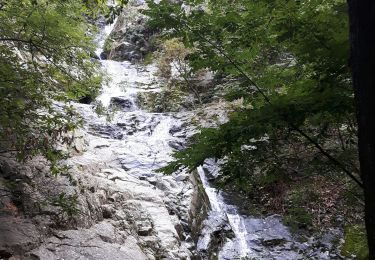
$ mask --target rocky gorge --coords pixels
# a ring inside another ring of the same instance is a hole
[[[49,175],[43,158],[35,158],[26,164],[20,164],[10,155],[1,156],[0,200],[3,207],[0,216],[0,259],[254,259],[340,259],[336,244],[342,230],[330,230],[319,236],[310,237],[304,242],[298,241],[282,223],[280,216],[274,215],[258,218],[241,214],[236,205],[232,204],[225,193],[215,188],[210,181],[218,172],[219,163],[214,160],[208,160],[192,174],[182,170],[168,176],[155,171],[170,162],[173,151],[183,149],[191,136],[198,131],[198,127],[191,123],[192,119],[199,120],[199,126],[213,125],[227,121],[225,110],[228,104],[216,102],[192,110],[182,109],[177,111],[150,112],[139,100],[140,95],[156,95],[162,91],[162,81],[157,77],[155,64],[146,65],[139,62],[152,48],[150,41],[152,33],[145,24],[146,18],[140,11],[146,7],[142,1],[134,1],[114,24],[104,27],[98,39],[99,48],[96,53],[100,63],[109,78],[96,101],[112,111],[110,120],[95,113],[95,104],[72,104],[84,120],[83,128],[75,133],[72,155],[66,162],[69,169],[67,174],[54,177]]]

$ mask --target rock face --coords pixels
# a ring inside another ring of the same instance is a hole
[[[0,259],[7,258],[13,256],[16,251],[19,254],[26,252],[31,249],[38,245],[41,241],[41,235],[36,225],[28,220],[22,221],[18,220],[12,216],[13,217],[6,217],[2,216],[0,219],[0,239],[1,243],[0,248]]]
[[[70,170],[56,177],[51,176],[45,160],[37,157],[25,164],[16,163],[11,153],[8,157],[0,156],[0,258],[49,259],[191,259],[195,245],[191,237],[190,216],[193,195],[195,191],[188,174],[182,172],[169,176],[165,176],[155,171],[171,160],[171,153],[183,145],[188,135],[181,126],[184,119],[167,113],[149,113],[138,109],[134,105],[137,92],[158,91],[159,87],[155,78],[153,66],[140,67],[130,63],[106,60],[100,62],[109,73],[110,83],[104,87],[99,99],[106,107],[116,106],[121,109],[114,109],[112,122],[97,115],[90,104],[75,104],[77,111],[82,115],[84,126],[74,148],[73,156],[65,162]]]
[[[84,123],[83,130],[72,134],[77,137],[70,150],[72,157],[65,162],[70,169],[57,177],[51,176],[45,160],[39,157],[22,164],[16,161],[13,154],[1,154],[0,161],[0,259],[43,259],[47,260],[62,259],[90,259],[94,260],[117,259],[238,259],[245,257],[260,259],[293,259],[308,258],[327,259],[336,257],[330,253],[333,240],[340,235],[340,231],[334,231],[320,239],[310,239],[309,244],[296,243],[277,215],[259,219],[240,215],[235,207],[224,200],[223,195],[210,185],[208,176],[215,178],[218,172],[215,162],[207,165],[192,176],[182,170],[167,177],[156,171],[170,162],[172,152],[184,148],[187,139],[197,132],[191,121],[199,122],[201,127],[214,127],[228,120],[225,111],[229,109],[226,104],[220,102],[194,111],[171,110],[168,106],[161,109],[155,107],[147,112],[137,107],[139,96],[157,97],[161,89],[155,74],[155,66],[138,66],[127,61],[141,58],[152,47],[148,44],[152,33],[144,24],[145,17],[138,12],[144,5],[133,1],[132,7],[120,16],[110,37],[114,44],[100,55],[113,60],[101,60],[102,67],[108,71],[110,83],[104,86],[98,99],[106,108],[114,108],[111,122],[97,115],[90,104],[75,104],[76,109],[82,116]],[[129,60],[120,63],[114,60]],[[69,148],[61,146],[65,151]]]
[[[72,158],[71,164],[76,166],[70,171],[74,180],[72,183],[66,176],[48,177],[47,168],[37,161],[30,162],[26,171],[15,162],[9,168],[9,159],[1,165],[2,173],[7,167],[16,178],[29,178],[30,184],[22,183],[21,191],[14,190],[8,195],[1,198],[2,205],[0,219],[0,256],[5,257],[18,256],[26,258],[39,259],[153,259],[161,258],[178,259],[190,258],[191,254],[187,248],[193,245],[184,242],[187,235],[182,226],[180,219],[188,220],[189,202],[193,190],[187,178],[155,176],[156,177],[131,176],[124,170],[120,168],[104,168],[106,161],[100,159],[100,152],[94,161],[92,154],[85,154]],[[43,202],[52,197],[58,196],[63,192],[77,197],[78,214],[70,217],[65,215],[61,208],[48,205],[42,206]],[[36,176],[41,173],[36,168],[41,168],[42,173],[40,179]],[[20,201],[16,199],[18,193]],[[102,150],[106,148],[97,148]]]
[[[119,61],[134,61],[141,60],[148,53],[153,50],[152,37],[155,32],[146,25],[147,17],[139,12],[144,9],[147,8],[143,1],[130,1],[128,5],[118,18],[114,26],[114,28],[106,42],[102,54],[100,55],[102,59],[107,59]]]
[[[137,243],[137,240],[133,237],[122,233],[118,227],[114,227],[113,223],[105,221],[93,226],[89,229],[72,230],[56,232],[53,237],[51,237],[44,242],[42,246],[32,251],[31,255],[42,260],[63,259],[75,259],[79,258],[90,259],[107,259],[110,255],[110,259],[114,259],[118,260],[123,259],[134,259],[138,260],[149,259],[147,257]]]
[[[121,97],[112,97],[110,101],[111,103],[111,107],[117,108],[127,112],[132,111],[135,109],[133,101],[129,99]]]

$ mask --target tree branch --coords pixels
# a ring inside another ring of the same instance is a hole
[[[316,149],[335,165],[339,168],[349,177],[362,188],[364,187],[361,181],[355,176],[339,161],[325,150],[319,143],[297,126],[285,117],[284,119],[286,123],[290,125],[291,128],[302,136],[309,142],[314,145]],[[234,66],[236,70],[248,80],[250,84],[252,84],[257,90],[268,104],[273,105],[270,99],[265,93],[247,73],[243,70],[239,64],[235,61],[219,46],[208,39],[208,38],[201,35],[199,31],[195,30],[195,32],[198,36],[202,40],[207,43],[215,49]],[[189,30],[194,31],[190,26],[185,23]]]

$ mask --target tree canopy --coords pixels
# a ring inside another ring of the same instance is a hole
[[[362,196],[357,147],[357,130],[354,99],[349,62],[349,25],[347,4],[345,0],[284,1],[280,0],[264,1],[223,0],[217,1],[184,0],[184,4],[163,0],[157,4],[148,0],[150,9],[147,13],[151,18],[150,25],[163,29],[162,37],[183,39],[185,46],[196,50],[186,58],[194,70],[207,68],[214,72],[218,81],[223,80],[231,83],[225,89],[227,101],[243,100],[242,104],[229,114],[229,122],[213,128],[204,128],[192,138],[187,149],[174,153],[174,161],[160,171],[171,173],[183,167],[193,170],[208,158],[224,159],[218,182],[223,185],[231,185],[253,197],[258,197],[262,194],[272,194],[276,198],[288,196],[305,184],[314,183],[317,179],[331,182],[362,200]],[[312,198],[306,198],[300,205],[304,209]],[[285,186],[293,186],[286,196]],[[268,197],[261,200],[262,204],[267,204]],[[312,185],[311,189],[314,193],[317,189]],[[303,215],[299,212],[293,215]]]
[[[1,102],[0,125],[1,152],[15,151],[20,159],[25,159],[37,154],[42,154],[54,164],[64,156],[53,147],[57,141],[64,142],[71,141],[64,133],[73,130],[79,123],[79,119],[68,102],[89,95],[94,95],[98,92],[101,81],[101,74],[96,63],[91,58],[95,48],[94,37],[97,29],[93,24],[89,23],[89,19],[109,10],[104,1],[58,0],[8,0],[0,2],[0,98]]]
[[[244,105],[231,114],[229,122],[215,129],[204,129],[196,137],[192,145],[185,151],[176,154],[176,162],[171,164],[169,169],[173,171],[182,164],[193,168],[202,163],[205,158],[213,157],[220,158],[227,157],[229,163],[242,157],[257,161],[252,168],[261,166],[264,171],[272,171],[276,154],[280,161],[299,157],[285,154],[285,148],[298,141],[304,150],[311,155],[304,167],[310,168],[310,163],[316,160],[330,164],[330,159],[324,156],[314,144],[314,142],[342,164],[336,171],[346,169],[352,174],[357,175],[355,149],[354,104],[348,65],[349,46],[348,35],[348,19],[345,1],[276,1],[214,1],[204,4],[204,1],[190,1],[188,8],[165,1],[155,5],[150,0],[152,25],[167,29],[165,37],[182,37],[187,46],[193,46],[197,51],[188,58],[193,69],[208,68],[223,76],[236,78],[238,84],[228,91],[227,96],[229,100],[244,98]],[[248,175],[231,163],[230,171],[247,179]],[[256,149],[244,149],[244,145],[255,145]],[[298,131],[303,131],[311,140],[306,140]]]

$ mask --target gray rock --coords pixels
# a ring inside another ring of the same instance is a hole
[[[185,181],[189,179],[189,175],[185,174],[182,173],[182,174],[177,175],[175,178],[176,181]]]
[[[106,52],[102,52],[100,55],[100,59],[105,60],[108,58],[108,53]]]
[[[169,131],[170,134],[173,135],[177,133],[182,131],[182,127],[177,125],[173,125]]]
[[[138,235],[143,236],[149,236],[151,234],[152,230],[152,226],[150,221],[146,221],[146,220],[144,221],[140,221],[136,223],[137,227],[137,231]]]
[[[147,180],[150,184],[155,185],[156,185],[158,181],[157,182],[157,178],[153,177],[149,177]]]
[[[123,111],[132,111],[134,110],[134,106],[133,102],[129,99],[125,97],[112,97],[110,101],[110,106],[113,107],[121,109]]]
[[[36,247],[41,241],[42,237],[42,233],[37,228],[30,220],[24,219],[19,219],[12,216],[6,217],[0,217],[0,252],[5,253],[11,255],[23,253]]]
[[[89,127],[89,133],[93,135],[102,137],[108,139],[116,139],[120,140],[123,139],[124,135],[122,132],[122,129],[116,126],[109,124],[90,124]]]
[[[185,146],[183,145],[184,144],[178,141],[170,141],[168,142],[169,146],[178,151],[179,151],[185,148]]]
[[[117,20],[113,31],[109,37],[114,43],[111,49],[106,51],[103,56],[107,55],[107,59],[122,61],[126,60],[129,61],[134,61],[142,59],[144,56],[155,48],[150,41],[155,31],[147,25],[147,17],[139,11],[145,8],[144,4],[136,5],[127,7]]]
[[[114,213],[115,213],[115,210],[113,205],[107,204],[108,205],[103,205],[101,206],[103,217],[104,218],[108,218],[106,219],[112,218]]]
[[[99,225],[87,230],[69,231],[63,232],[54,237],[52,237],[44,244],[40,247],[32,251],[31,255],[38,257],[42,260],[75,259],[82,259],[103,260],[112,259],[116,260],[131,259],[142,260],[148,258],[137,244],[135,238],[130,236],[119,243],[112,243],[106,242],[111,240],[109,236],[113,236],[113,229],[106,225],[104,227]]]

